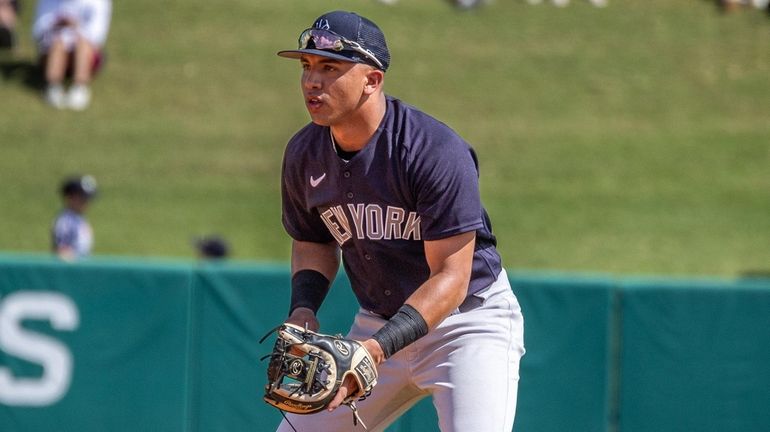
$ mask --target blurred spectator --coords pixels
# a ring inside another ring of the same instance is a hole
[[[467,10],[483,6],[491,2],[493,0],[452,0],[451,2],[458,8]]]
[[[223,259],[228,257],[230,249],[228,243],[222,238],[215,235],[198,238],[194,243],[199,259]]]
[[[0,49],[13,49],[16,44],[16,28],[18,11],[19,5],[18,0],[0,0]]]
[[[492,3],[493,0],[449,0],[449,2],[459,9],[467,10],[483,6],[487,4]],[[377,0],[381,3],[389,5],[393,5],[397,3],[398,0]]]
[[[604,7],[608,5],[608,0],[589,0],[592,5],[596,7]],[[555,6],[562,7],[567,6],[570,2],[570,0],[552,0],[552,2]],[[541,4],[544,0],[527,0],[528,3],[532,5]]]
[[[91,96],[90,84],[93,77],[102,65],[104,57],[104,48],[111,20],[111,0],[39,0],[33,26],[33,35],[37,43],[41,64],[44,69],[46,83],[45,98],[50,105],[58,109],[69,108],[76,110],[84,110],[90,104]],[[65,79],[71,79],[72,86],[65,92]]]
[[[62,196],[64,207],[54,220],[52,231],[52,249],[61,258],[68,261],[72,261],[90,256],[93,244],[93,231],[85,216],[86,211],[92,199],[96,197],[97,187],[95,179],[91,175],[69,177],[63,181],[60,190]]]
[[[731,12],[740,8],[747,7],[752,7],[758,9],[767,9],[769,4],[770,4],[770,0],[718,0],[718,3],[722,9],[726,12]]]

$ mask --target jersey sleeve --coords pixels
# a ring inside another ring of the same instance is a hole
[[[290,149],[291,144],[285,153],[282,168],[282,181],[281,185],[282,199],[282,223],[286,231],[294,240],[321,243],[327,243],[335,240],[323,223],[317,209],[308,207],[306,196],[297,162]]]
[[[432,142],[420,151],[415,161],[417,209],[421,219],[422,239],[427,240],[435,240],[477,230],[484,227],[483,210],[480,198],[477,160],[473,149],[458,136],[450,130],[435,137]]]

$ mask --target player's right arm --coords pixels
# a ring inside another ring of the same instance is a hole
[[[340,252],[337,242],[319,243],[293,240],[291,258],[292,284],[292,299],[289,317],[285,321],[315,331],[319,330],[319,324],[316,313],[328,291],[330,282],[334,280],[340,264]]]

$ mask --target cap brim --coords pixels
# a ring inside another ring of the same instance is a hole
[[[321,56],[347,62],[356,63],[360,63],[362,62],[351,58],[325,50],[313,49],[302,49],[298,50],[287,50],[279,51],[276,55],[287,58],[298,59],[304,54],[308,54]]]

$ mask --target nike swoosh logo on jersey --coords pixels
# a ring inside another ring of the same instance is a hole
[[[316,179],[311,175],[310,180],[310,185],[314,188],[318,186],[323,180],[326,176],[326,173],[325,173]]]

